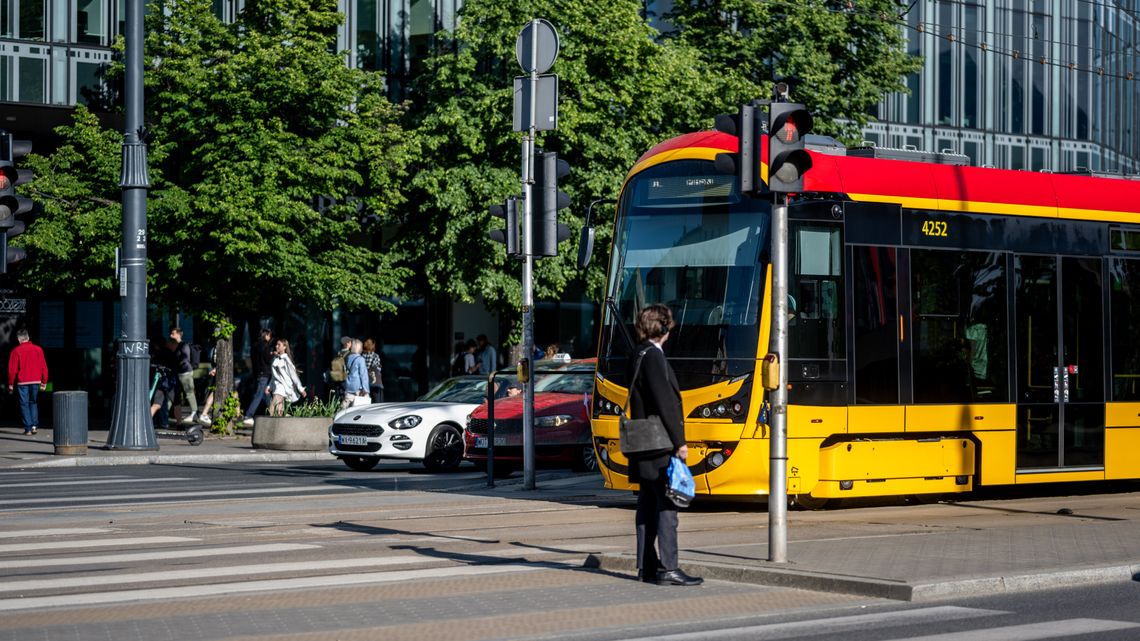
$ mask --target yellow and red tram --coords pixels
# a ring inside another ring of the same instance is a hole
[[[966,492],[976,486],[1140,478],[1140,180],[969,167],[944,154],[881,154],[826,145],[812,151],[814,167],[805,175],[805,191],[789,202],[788,492],[804,503],[834,498]],[[625,374],[635,312],[648,303],[670,304],[678,323],[664,349],[681,382],[691,469],[701,493],[733,497],[768,494],[768,405],[757,368],[768,348],[770,321],[770,200],[739,195],[734,177],[716,172],[715,155],[736,150],[736,137],[712,131],[680,136],[654,147],[629,171],[615,219],[592,414],[594,443],[607,488],[631,488],[617,438],[617,409],[626,400]]]

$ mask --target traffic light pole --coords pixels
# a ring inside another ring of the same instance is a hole
[[[533,276],[535,247],[533,242],[534,220],[534,194],[536,122],[537,105],[535,98],[535,93],[532,89],[527,106],[529,129],[523,143],[522,184],[524,199],[522,251],[524,256],[522,280],[523,359],[527,364],[528,375],[524,388],[523,415],[522,427],[523,433],[523,485],[526,490],[535,490],[534,395]],[[536,87],[538,80],[539,31],[536,20],[530,32],[530,75],[531,87]]]
[[[116,394],[107,445],[108,449],[157,450],[158,446],[149,411],[149,344],[146,338],[146,258],[147,238],[146,201],[149,184],[147,166],[146,144],[142,137],[144,105],[143,68],[143,26],[144,0],[126,0],[125,84],[125,131],[122,152],[121,180],[123,211],[122,238],[118,275],[121,300],[121,332],[118,338]]]
[[[770,335],[769,352],[777,354],[779,360],[777,388],[771,392],[770,433],[770,454],[768,512],[769,562],[787,563],[787,379],[788,317],[787,293],[788,251],[788,211],[786,194],[777,193],[772,211],[772,325]]]

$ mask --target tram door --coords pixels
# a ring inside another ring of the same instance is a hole
[[[1014,255],[1016,341],[1017,431],[1016,464],[1019,472],[1102,468],[1104,460],[1104,345],[1102,260],[1098,258],[1059,256]]]

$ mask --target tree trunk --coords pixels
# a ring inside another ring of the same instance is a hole
[[[232,331],[231,334],[217,338],[215,349],[215,359],[214,366],[216,367],[215,390],[213,406],[210,410],[213,417],[224,416],[223,411],[227,398],[234,389],[234,364]],[[226,428],[228,432],[232,430],[235,417],[226,417],[228,420]],[[229,323],[228,317],[224,317],[222,323],[233,326]]]

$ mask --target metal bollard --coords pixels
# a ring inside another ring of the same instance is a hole
[[[62,391],[53,393],[53,442],[56,455],[65,455],[74,456],[87,454],[88,432],[88,394],[84,391]]]

